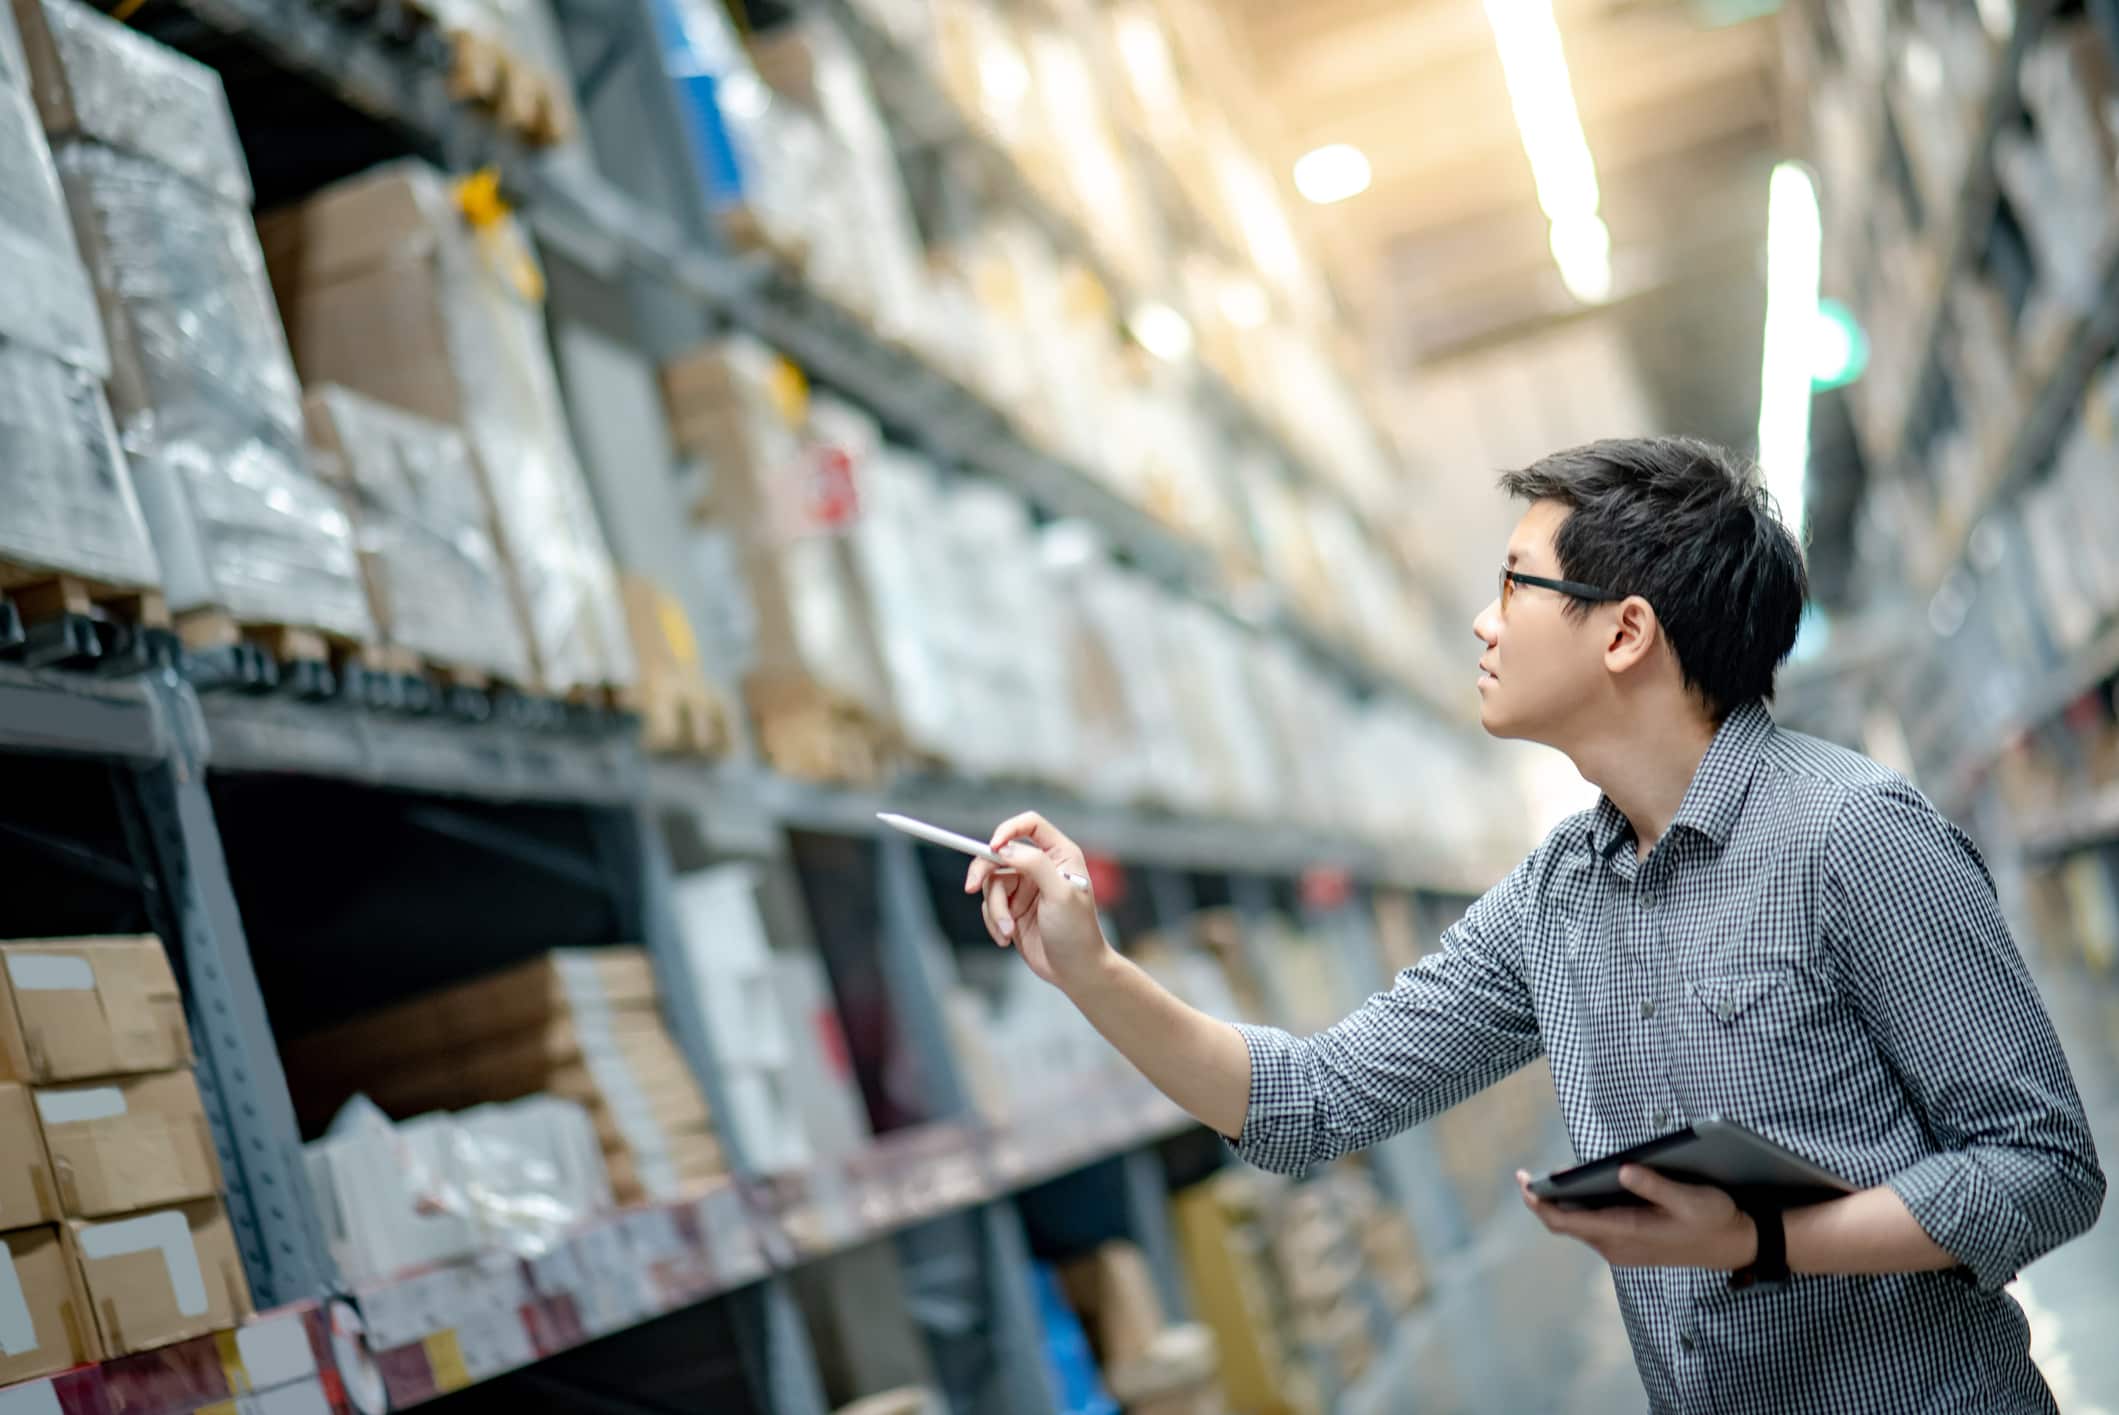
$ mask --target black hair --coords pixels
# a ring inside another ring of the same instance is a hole
[[[1650,603],[1677,657],[1683,679],[1718,720],[1735,708],[1772,698],[1777,671],[1793,648],[1809,591],[1802,546],[1780,519],[1757,467],[1725,450],[1689,437],[1607,439],[1549,455],[1528,468],[1503,474],[1500,486],[1514,498],[1561,503],[1571,510],[1554,538],[1561,576],[1624,596],[1638,595]],[[1567,612],[1586,616],[1593,603],[1572,598]]]

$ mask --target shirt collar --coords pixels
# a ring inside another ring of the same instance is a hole
[[[1695,830],[1719,847],[1726,844],[1740,814],[1759,761],[1775,726],[1770,712],[1763,703],[1753,703],[1732,711],[1719,727],[1686,792],[1670,828]],[[1631,823],[1607,795],[1598,801],[1592,829],[1595,847],[1607,859],[1631,830]]]

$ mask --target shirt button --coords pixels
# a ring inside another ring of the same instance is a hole
[[[1640,1014],[1643,1019],[1653,1018],[1656,1010],[1656,1006],[1653,1000],[1645,1000],[1641,1005]]]
[[[1667,1126],[1670,1119],[1670,1112],[1667,1107],[1658,1106],[1653,1113],[1652,1123],[1659,1130]]]
[[[1680,1343],[1684,1350],[1691,1352],[1697,1349],[1698,1341],[1696,1333],[1690,1327],[1680,1331],[1679,1336]]]

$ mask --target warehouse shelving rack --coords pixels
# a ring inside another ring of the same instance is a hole
[[[1903,643],[1892,631],[1904,623],[1937,654],[1948,652],[1923,622],[1933,596],[2019,591],[2030,573],[2020,553],[1995,559],[1992,528],[2051,467],[2077,417],[2097,369],[2119,349],[2119,256],[2105,265],[2095,305],[2063,330],[2049,361],[2024,374],[2023,416],[1985,455],[1972,505],[1933,528],[1936,544],[1929,572],[1874,587],[1883,606],[1848,637],[1864,647],[1791,672],[1791,678],[1821,683],[1837,675],[1901,699],[1906,732],[1915,762],[1931,770],[1930,788],[1941,806],[1957,815],[1971,814],[1994,762],[2013,740],[2052,722],[2070,704],[2119,671],[2119,626],[2111,626],[2015,688],[1969,701],[1958,691],[1937,691],[1914,672],[1923,655],[1874,655],[1877,643]],[[1995,51],[1995,82],[1968,122],[1971,155],[1957,200],[1933,222],[1928,242],[1934,278],[1915,317],[1917,367],[1901,417],[1866,449],[1872,466],[1887,484],[1912,483],[1932,435],[1945,415],[1949,391],[1940,350],[1953,284],[1970,276],[1984,256],[2003,201],[1995,158],[1997,140],[2024,112],[2020,70],[2027,55],[2063,16],[2058,0],[2036,0],[2016,6],[2014,27]],[[2086,7],[2109,41],[2119,44],[2119,18],[2104,4]],[[2043,845],[2055,832],[2040,826],[2029,843]],[[1873,122],[1885,126],[1887,106],[1879,96]],[[1878,140],[1877,182],[1887,181]]]
[[[727,842],[730,853],[760,856],[785,849],[786,830],[861,833],[877,855],[882,893],[881,964],[933,1084],[941,1119],[885,1138],[857,1161],[770,1183],[735,1153],[740,1182],[700,1204],[627,1216],[624,1229],[641,1245],[691,1242],[697,1271],[622,1315],[621,1326],[717,1296],[736,1301],[760,1409],[811,1412],[823,1409],[800,1318],[776,1273],[866,1239],[946,1221],[977,1244],[997,1321],[992,1410],[1047,1411],[1015,1193],[1107,1160],[1122,1166],[1131,1224],[1174,1311],[1184,1310],[1152,1145],[1192,1127],[1166,1100],[1114,1073],[1089,1105],[1003,1127],[968,1124],[964,1086],[939,1013],[938,971],[947,969],[916,845],[868,836],[870,798],[781,785],[736,807],[744,789],[723,779],[711,793],[671,792],[670,774],[738,776],[738,769],[650,766],[625,739],[403,718],[341,703],[199,694],[166,667],[129,680],[0,667],[0,748],[12,762],[59,761],[109,772],[123,806],[125,852],[113,855],[50,836],[28,842],[116,885],[146,876],[146,918],[176,954],[243,1257],[261,1305],[303,1314],[348,1289],[337,1277],[309,1199],[296,1127],[253,950],[290,947],[277,925],[255,942],[247,935],[210,784],[225,777],[303,791],[317,783],[403,798],[431,810],[478,802],[563,809],[588,818],[591,854],[572,859],[523,833],[458,821],[477,848],[605,890],[618,936],[644,939],[662,968],[681,967],[660,812],[682,806],[706,819],[748,812],[753,825]],[[438,1392],[585,1341],[599,1329],[553,1316],[512,1347],[472,1334],[522,1296],[505,1282],[488,1293],[460,1297],[444,1328],[375,1352],[384,1389],[400,1400]],[[1143,881],[1166,928],[1189,916],[1191,875],[1253,866],[1249,854],[1210,855],[1215,838],[1175,822],[1132,821],[1114,843],[1143,851]],[[666,994],[673,1030],[713,1098],[718,1067],[687,988]],[[353,1290],[383,1342],[417,1279]],[[1230,885],[1242,911],[1273,908],[1263,875],[1243,874]],[[1369,950],[1355,910],[1343,914],[1343,947]],[[1350,954],[1347,977],[1372,982],[1380,967]],[[1423,1226],[1431,1250],[1448,1251],[1453,1235]],[[1384,1167],[1404,1198],[1402,1161]],[[688,1240],[667,1237],[678,1212]]]

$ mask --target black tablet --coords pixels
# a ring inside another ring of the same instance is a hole
[[[1829,1200],[1855,1192],[1853,1186],[1825,1169],[1737,1123],[1717,1116],[1589,1163],[1532,1179],[1530,1189],[1539,1197],[1587,1207],[1603,1207],[1643,1202],[1620,1184],[1617,1172],[1626,1164],[1639,1164],[1680,1182],[1716,1186],[1756,1202],[1790,1208]]]

